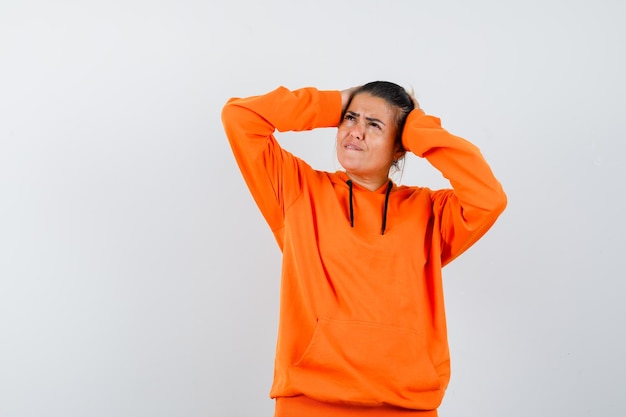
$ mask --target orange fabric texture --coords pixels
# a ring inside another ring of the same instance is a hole
[[[276,416],[303,417],[394,417],[402,416],[405,417],[437,417],[437,410],[426,410],[424,411],[405,409],[387,405],[382,405],[377,407],[353,405],[329,403],[316,401],[302,395],[293,397],[279,397],[276,401]]]
[[[450,378],[450,362],[444,306],[441,268],[468,248],[488,230],[506,206],[506,195],[476,146],[442,129],[439,120],[416,109],[409,114],[403,133],[403,143],[406,149],[427,160],[449,180],[452,188],[443,190],[393,185],[388,202],[385,234],[380,234],[387,185],[373,192],[353,184],[351,199],[347,175],[340,171],[333,173],[318,171],[280,147],[273,135],[275,131],[301,131],[338,125],[341,114],[341,92],[305,88],[292,91],[281,87],[265,95],[229,100],[222,112],[222,120],[237,162],[251,193],[270,227],[283,254],[280,313],[274,379],[270,395],[277,400],[276,417],[304,416],[302,407],[330,407],[322,416],[353,416],[356,409],[379,410],[379,416],[425,414],[421,411],[437,410]],[[353,205],[354,227],[350,223],[350,199]]]

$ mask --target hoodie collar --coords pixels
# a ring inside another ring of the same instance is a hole
[[[384,235],[386,228],[387,220],[388,204],[390,196],[391,191],[393,188],[393,182],[389,180],[378,189],[371,192],[376,193],[384,193],[385,197],[383,209],[381,229],[381,235]],[[358,187],[358,184],[356,184],[350,179],[346,173],[342,171],[338,171],[337,174],[347,185],[349,189],[349,211],[350,221],[351,227],[354,227],[355,220],[354,215],[353,203],[354,199],[354,194],[353,190],[355,186]]]

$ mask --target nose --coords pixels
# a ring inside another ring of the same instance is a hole
[[[350,132],[351,136],[357,139],[358,140],[363,140],[364,136],[362,127],[358,124],[357,124],[353,126]]]

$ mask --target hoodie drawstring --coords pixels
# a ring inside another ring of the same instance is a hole
[[[381,231],[381,235],[384,235],[386,228],[386,222],[388,207],[388,203],[391,191],[393,187],[393,181],[389,180],[386,191],[385,196],[385,200],[383,210],[383,214]],[[350,221],[351,227],[354,227],[354,220],[353,197],[353,184],[352,180],[346,180],[349,187],[349,207]]]
[[[349,203],[350,219],[351,227],[354,227],[354,223],[353,202],[353,185],[352,180],[348,180],[347,183],[349,187]]]
[[[391,190],[393,186],[393,184],[391,180],[388,183],[386,192],[385,196],[385,200],[383,212],[382,226],[381,235],[385,235],[384,234],[386,227],[386,221],[388,206],[388,202]]]

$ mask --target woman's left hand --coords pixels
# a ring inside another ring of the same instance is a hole
[[[414,108],[417,109],[421,109],[419,103],[413,94],[409,93],[409,95],[414,104]]]

